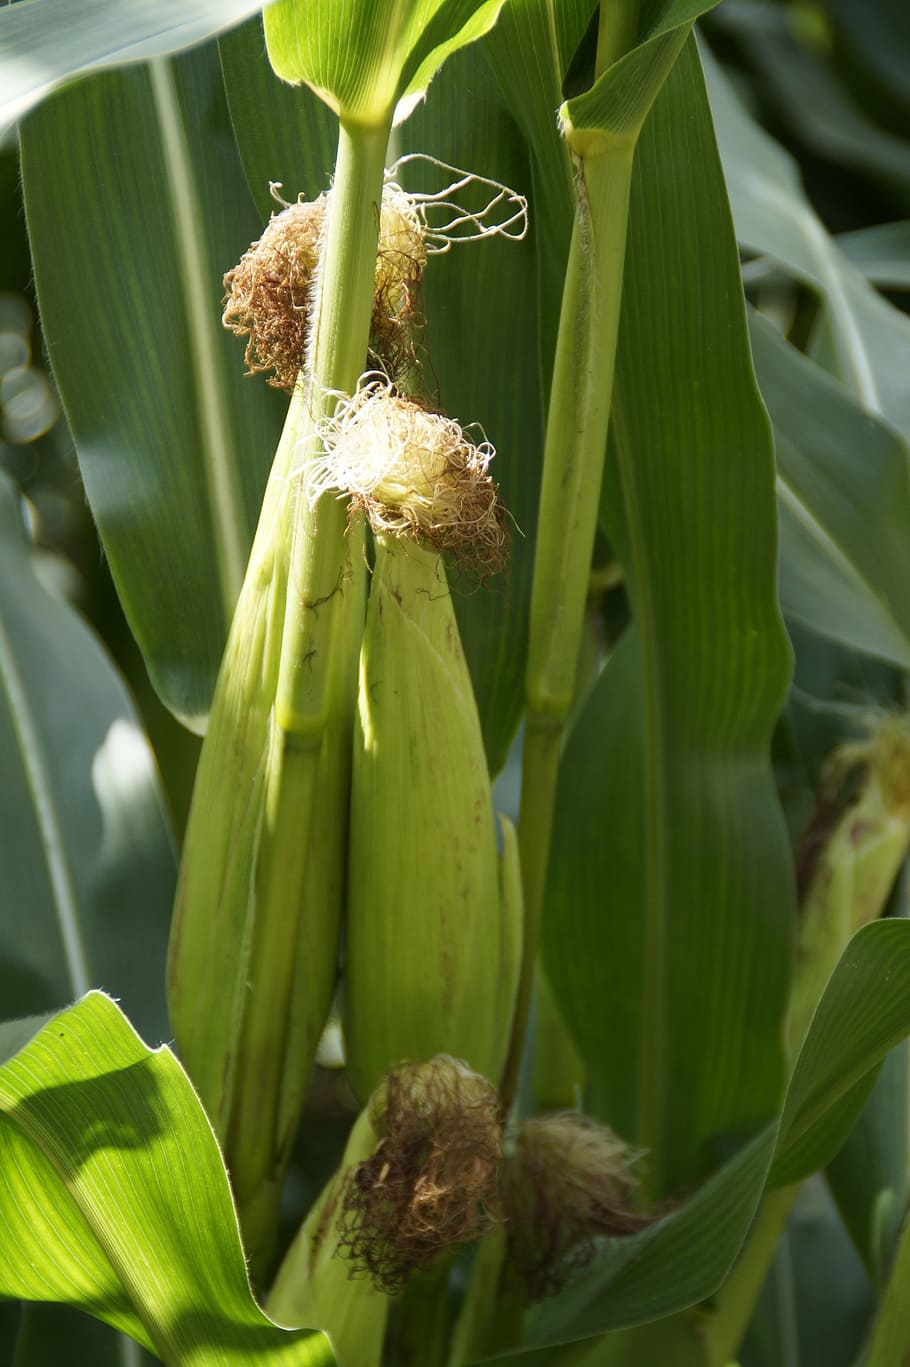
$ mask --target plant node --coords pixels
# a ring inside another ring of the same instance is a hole
[[[368,1274],[377,1288],[391,1295],[401,1290],[413,1271],[427,1267],[446,1248],[482,1237],[498,1220],[497,1173],[502,1151],[502,1132],[497,1093],[489,1081],[448,1056],[441,1055],[422,1065],[403,1064],[391,1071],[371,1102],[371,1121],[382,1136],[372,1156],[352,1169],[342,1199],[338,1253],[350,1261],[352,1275]]]

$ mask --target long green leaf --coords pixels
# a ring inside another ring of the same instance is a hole
[[[910,392],[905,382],[910,359],[910,320],[881,297],[843,254],[820,221],[803,190],[794,160],[749,117],[714,61],[708,58],[706,67],[719,144],[738,237],[746,246],[772,257],[822,295],[835,342],[836,375],[867,411],[882,414],[910,438]]]
[[[630,582],[637,631],[608,666],[568,746],[563,765],[544,937],[546,962],[563,1010],[586,1059],[602,1115],[649,1151],[659,1191],[690,1183],[716,1163],[721,1138],[758,1127],[776,1112],[784,1079],[778,1028],[787,990],[793,910],[789,849],[767,762],[769,739],[787,684],[790,656],[777,609],[774,492],[769,430],[752,375],[736,251],[697,56],[690,45],[671,75],[642,134],[633,189],[613,423],[613,448],[604,487],[604,511]]]
[[[203,730],[227,629],[240,584],[266,475],[280,426],[282,403],[260,384],[244,380],[238,345],[220,327],[221,278],[261,228],[250,205],[224,105],[217,50],[211,47],[175,61],[95,77],[49,101],[26,122],[21,139],[26,208],[45,337],[77,448],[85,487],[126,614],[163,701],[189,726]]]
[[[789,1088],[772,1179],[774,1185],[787,1185],[821,1166],[835,1154],[849,1131],[844,1121],[848,1112],[838,1109],[857,1095],[857,1089],[869,1081],[870,1057],[879,1061],[906,1035],[902,1014],[910,998],[910,923],[903,920],[887,920],[863,928],[852,939],[840,961],[813,1018],[812,1029],[799,1058]]]
[[[243,20],[260,8],[263,0],[115,0],[81,0],[78,11],[68,12],[64,23],[59,0],[27,0],[0,10],[0,135],[61,84],[94,71],[164,57],[193,46]]]
[[[18,497],[8,479],[0,474],[0,813],[0,987],[4,1010],[10,1014],[55,1009],[96,985],[116,992],[147,1030],[161,1039],[167,1032],[162,979],[175,874],[175,852],[153,757],[125,689],[99,642],[71,608],[50,594],[38,580],[24,532]]]
[[[288,1332],[273,1325],[255,1303],[251,1293],[227,1177],[211,1128],[188,1080],[168,1048],[149,1051],[111,1000],[95,991],[45,1025],[24,1048],[0,1068],[0,1218],[6,1250],[0,1275],[0,1295],[73,1304],[132,1335],[171,1367],[239,1367],[252,1361],[282,1367],[330,1364],[334,1360],[325,1338],[306,1330]]]
[[[908,1047],[905,1042],[888,1056],[865,1108],[842,1148],[828,1166],[826,1176],[841,1215],[858,1253],[874,1283],[880,1287],[885,1281],[906,1205],[910,1152],[910,1136],[908,1132]]]

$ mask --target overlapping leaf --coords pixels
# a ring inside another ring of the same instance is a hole
[[[270,59],[277,73],[287,81],[308,83],[340,117],[379,127],[386,122],[401,99],[400,117],[406,115],[424,92],[439,65],[459,47],[482,36],[495,22],[504,0],[421,0],[416,4],[401,0],[278,0],[266,10],[265,27]]]
[[[0,475],[0,812],[0,982],[4,1010],[10,1014],[56,1008],[96,985],[117,993],[144,1028],[161,1039],[167,1032],[162,980],[175,875],[175,854],[154,760],[126,691],[99,642],[70,607],[50,594],[38,580],[25,536],[17,494],[5,476]]]
[[[85,487],[126,615],[163,701],[189,726],[202,730],[280,424],[283,403],[262,385],[243,379],[240,347],[220,326],[221,277],[262,228],[248,198],[227,117],[216,50],[211,47],[170,63],[97,76],[55,97],[30,117],[22,131],[22,159],[27,215],[45,337],[77,449]]]
[[[829,982],[796,1065],[781,1119],[770,1123],[680,1207],[654,1225],[629,1239],[610,1241],[593,1267],[557,1299],[542,1303],[526,1317],[525,1347],[534,1348],[589,1338],[609,1330],[661,1318],[709,1298],[725,1278],[745,1238],[773,1163],[774,1182],[797,1181],[831,1156],[843,1142],[854,1116],[842,1109],[843,1098],[853,1089],[868,1084],[888,1050],[910,1031],[910,923],[885,920],[866,927],[853,938]],[[521,1353],[509,1358],[530,1364],[541,1360]],[[870,990],[875,992],[876,1007],[869,1011]]]
[[[163,57],[193,46],[239,22],[261,8],[262,0],[116,0],[84,0],[63,24],[58,0],[25,0],[0,11],[0,134],[61,84],[94,71]]]
[[[0,1069],[0,1217],[6,1251],[0,1276],[0,1295],[73,1304],[132,1335],[173,1367],[239,1367],[253,1360],[274,1367],[326,1367],[334,1361],[326,1339],[305,1329],[288,1333],[271,1323],[252,1298],[227,1176],[211,1128],[191,1085],[169,1049],[147,1050],[110,998],[95,992],[53,1018]]]

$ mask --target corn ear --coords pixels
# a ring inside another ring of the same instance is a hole
[[[304,416],[302,396],[294,398],[268,486],[251,558],[225,652],[196,782],[179,878],[168,964],[169,1006],[178,1048],[226,1152],[248,1249],[256,1265],[266,1260],[275,1224],[282,1176],[312,1061],[335,991],[344,871],[351,714],[357,654],[339,649],[328,725],[317,756],[303,756],[305,789],[320,789],[312,827],[302,798],[290,811],[270,810],[270,786],[276,764],[288,766],[287,739],[275,719],[275,701],[287,595],[291,513],[287,493],[291,461]],[[352,640],[359,640],[363,603],[362,578],[346,583],[344,610],[352,619]],[[300,847],[294,862],[278,858],[275,835],[290,824]]]
[[[364,1098],[387,1069],[404,1059],[417,1060],[441,1051],[465,1059],[474,1070],[498,1081],[507,1045],[516,980],[521,913],[512,837],[507,899],[500,894],[490,785],[477,711],[441,557],[425,547],[380,537],[362,647],[353,764],[348,906],[345,958],[345,1018],[349,1072],[355,1090]]]
[[[818,851],[801,908],[797,966],[787,1025],[787,1040],[792,1055],[798,1051],[822,992],[846,944],[856,931],[882,914],[900,867],[910,848],[910,719],[890,717],[875,727],[868,740],[842,746],[829,765],[828,784],[840,788],[848,775],[860,769],[858,786]]]

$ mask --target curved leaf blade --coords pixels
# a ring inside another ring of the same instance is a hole
[[[153,757],[127,693],[99,642],[70,607],[53,597],[37,579],[23,528],[18,497],[6,476],[0,476],[0,769],[4,780],[0,794],[0,985],[6,1012],[52,1010],[97,985],[118,993],[147,1030],[163,1037],[168,1031],[162,980],[176,873],[174,845]]]
[[[781,1131],[771,1180],[775,1186],[798,1180],[828,1161],[840,1147],[873,1082],[870,1072],[907,1033],[910,1016],[910,921],[892,919],[867,925],[854,936],[837,965],[816,1011],[810,1031],[795,1067],[781,1121]]]
[[[905,380],[910,361],[910,320],[881,297],[843,254],[816,214],[802,187],[796,163],[746,112],[713,59],[706,55],[706,67],[724,171],[739,240],[758,252],[772,256],[798,278],[817,290],[826,301],[827,321],[834,335],[834,360],[838,378],[867,411],[883,415],[910,438],[910,395]]]
[[[870,1083],[887,1050],[910,1032],[910,922],[884,921],[863,928],[851,941],[824,993],[796,1065],[782,1115],[762,1130],[688,1200],[656,1224],[628,1239],[608,1241],[597,1261],[561,1296],[540,1304],[526,1317],[525,1348],[538,1348],[585,1339],[616,1329],[654,1320],[708,1300],[724,1280],[748,1232],[773,1161],[772,1185],[785,1185],[808,1174],[842,1143],[853,1117],[842,1101]],[[875,1010],[869,1011],[870,996],[875,998]]]
[[[658,1193],[690,1184],[715,1166],[722,1138],[753,1131],[776,1114],[784,1080],[779,1024],[786,998],[793,925],[793,893],[789,845],[770,773],[768,742],[787,687],[791,657],[777,607],[774,485],[770,433],[752,373],[736,249],[696,53],[691,42],[670,75],[641,134],[633,186],[612,432],[602,507],[628,578],[637,628],[604,671],[564,757],[544,930],[546,964],[566,1019],[586,1059],[601,1115],[649,1152]]]
[[[906,534],[910,523],[910,454],[905,443],[891,427],[862,411],[835,381],[787,342],[760,315],[750,315],[750,334],[757,375],[775,432],[781,524],[781,598],[785,611],[824,635],[907,668],[910,664],[910,548]]]
[[[334,1360],[324,1336],[307,1330],[285,1331],[271,1323],[252,1298],[227,1176],[211,1128],[191,1085],[170,1050],[149,1051],[110,998],[95,992],[54,1018],[0,1070],[0,1223],[5,1229],[7,1253],[0,1275],[0,1295],[75,1304],[136,1338],[170,1364],[200,1367],[240,1367],[252,1360],[277,1367],[328,1367]]]
[[[26,0],[0,9],[0,70],[3,92],[0,102],[0,140],[8,128],[61,84],[102,69],[164,57],[196,45],[244,19],[261,8],[262,0],[147,0],[86,0],[62,23],[58,0]]]
[[[407,115],[443,60],[461,46],[482,36],[494,23],[505,0],[421,0],[417,4],[394,0],[334,0],[330,3],[303,3],[299,0],[277,0],[266,10],[264,21],[270,59],[277,74],[290,83],[306,82],[341,117],[380,127],[390,117],[399,99],[408,96],[401,114]]]
[[[259,232],[230,132],[216,50],[208,48],[171,63],[98,76],[51,100],[25,123],[21,141],[26,208],[45,338],[72,432],[85,486],[121,600],[158,693],[190,728],[202,731],[282,415],[282,402],[260,385],[243,380],[241,347],[220,327],[221,276]],[[92,194],[92,213],[85,212],[86,193]]]

